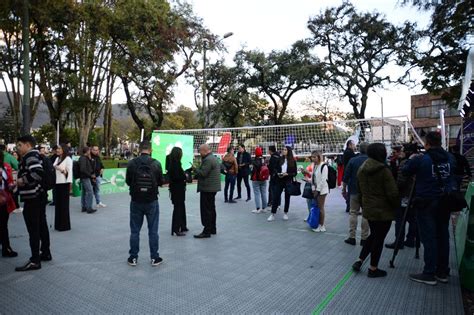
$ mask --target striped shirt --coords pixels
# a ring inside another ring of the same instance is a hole
[[[30,150],[26,155],[22,157],[19,169],[18,178],[21,178],[24,184],[23,186],[19,187],[19,193],[22,201],[30,200],[38,198],[44,196],[45,192],[41,185],[44,172],[41,158],[37,150]]]

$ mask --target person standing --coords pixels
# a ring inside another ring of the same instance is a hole
[[[0,243],[2,246],[2,257],[16,257],[19,255],[11,247],[9,237],[8,224],[10,213],[17,208],[13,200],[11,189],[14,185],[12,175],[12,169],[10,165],[4,161],[4,151],[0,149],[0,196],[2,200],[0,204]]]
[[[58,158],[57,151],[58,146],[56,145],[54,145],[51,150],[51,153],[53,153],[49,156],[50,162],[53,165],[57,158]],[[56,198],[56,187],[53,187],[52,192],[52,200],[49,204],[49,206],[55,206]]]
[[[270,145],[268,149],[270,156],[269,163],[268,161],[268,166],[270,174],[269,187],[269,201],[268,206],[270,207],[272,206],[273,198],[273,193],[277,176],[277,171],[278,165],[280,161],[280,154],[276,151],[276,147],[274,145]],[[281,201],[282,200],[279,200],[279,205]]]
[[[275,215],[280,204],[282,191],[285,191],[285,199],[283,220],[288,220],[288,214],[290,203],[290,195],[287,189],[287,185],[289,185],[293,180],[297,173],[297,167],[296,162],[293,155],[292,148],[287,146],[283,149],[281,158],[279,163],[275,170],[276,174],[272,205],[271,214],[266,220],[270,222],[275,220]]]
[[[37,141],[30,135],[26,135],[18,138],[17,146],[21,159],[17,182],[19,189],[20,198],[24,202],[23,215],[28,232],[31,251],[31,256],[29,260],[26,264],[15,269],[17,271],[23,271],[36,270],[41,268],[41,261],[50,261],[52,258],[50,250],[50,240],[46,217],[47,194],[42,185],[44,174],[42,159],[38,151],[33,149]]]
[[[55,189],[56,193],[55,198],[55,229],[59,231],[66,231],[71,229],[69,204],[70,198],[70,186],[72,182],[73,162],[69,155],[68,147],[61,143],[56,149],[57,158],[53,163],[53,167],[55,168],[56,176],[56,182]]]
[[[241,199],[241,185],[243,179],[245,186],[247,190],[247,201],[251,200],[250,191],[249,177],[250,173],[251,155],[245,150],[245,145],[241,144],[238,149],[237,160],[238,164],[237,185],[237,191],[238,195],[235,199]]]
[[[342,161],[343,159],[343,175],[345,172],[345,168],[346,170],[347,165],[352,158],[356,156],[355,151],[356,147],[355,143],[351,140],[349,140],[346,145],[346,149],[343,153]],[[350,198],[346,198],[346,212],[348,212],[349,214],[350,208]],[[347,196],[350,196],[351,192],[349,190]]]
[[[221,190],[220,173],[220,167],[217,159],[213,154],[208,144],[204,144],[199,147],[199,152],[202,158],[200,167],[195,170],[195,175],[198,180],[197,190],[200,194],[200,203],[201,221],[204,228],[202,232],[194,237],[199,239],[206,238],[210,238],[211,234],[216,235],[216,217],[215,196],[217,192]]]
[[[342,194],[346,199],[349,198],[350,202],[349,236],[344,242],[351,245],[356,245],[356,234],[358,222],[358,216],[361,209],[361,205],[359,202],[359,192],[357,180],[357,174],[360,168],[368,158],[367,153],[368,143],[364,142],[359,145],[360,154],[350,160],[344,173],[342,190]],[[361,224],[361,238],[360,245],[363,246],[369,234],[369,225],[366,218],[362,217]],[[347,194],[349,190],[351,194]]]
[[[265,161],[263,157],[263,151],[261,147],[257,147],[255,150],[255,157],[252,163],[253,168],[252,169],[252,173],[251,177],[254,194],[256,209],[251,211],[254,213],[259,213],[266,212],[265,207],[266,209],[267,203],[267,179],[261,178],[261,168],[265,165]]]
[[[314,194],[315,202],[317,202],[318,207],[320,212],[319,219],[319,226],[312,230],[315,232],[326,232],[325,224],[325,204],[326,198],[329,192],[328,177],[328,169],[330,166],[324,162],[322,153],[316,150],[312,178],[312,186]]]
[[[171,199],[174,206],[172,220],[171,235],[176,234],[176,236],[185,236],[187,231],[185,202],[186,190],[186,174],[182,168],[181,161],[183,153],[181,148],[177,147],[174,147],[169,154],[168,165],[169,191],[170,189]]]
[[[82,191],[81,196],[81,200],[82,212],[86,212],[89,214],[96,212],[97,210],[92,208],[93,196],[93,189],[92,184],[95,179],[95,175],[93,165],[91,159],[91,153],[89,147],[84,147],[82,150],[83,155],[79,159],[80,179]]]
[[[308,185],[312,187],[312,179],[313,171],[315,168],[315,161],[316,161],[318,157],[317,158],[318,151],[313,151],[310,157],[309,156],[310,163],[306,168],[306,169],[301,168],[303,169],[300,170],[304,177],[303,180],[305,182],[305,186]],[[308,215],[311,211],[311,209],[315,200],[314,198],[306,198],[308,213]],[[306,222],[307,220],[305,217],[304,221]]]
[[[96,202],[96,204],[98,208],[100,207],[105,208],[106,206],[105,204],[101,202],[100,189],[104,168],[104,166],[101,160],[99,147],[95,145],[91,147],[91,159],[94,171],[95,179],[95,181],[93,181],[93,190]]]
[[[7,152],[6,147],[4,144],[0,144],[0,150],[4,152],[4,162],[9,164],[12,168],[14,171],[18,171],[19,167],[19,162],[17,158],[16,158],[11,154]]]
[[[130,230],[131,228],[129,257],[127,261],[130,266],[136,266],[138,259],[140,236],[140,231],[145,217],[147,218],[151,266],[157,266],[162,263],[163,259],[159,256],[159,237],[158,233],[159,219],[158,189],[162,184],[163,177],[161,164],[156,160],[151,157],[151,143],[146,140],[141,142],[139,146],[140,156],[131,160],[127,165],[126,176],[126,182],[129,187],[131,196],[130,211]]]
[[[238,173],[238,166],[236,158],[234,157],[233,148],[228,146],[226,155],[222,158],[223,170],[225,177],[224,198],[225,198],[224,202],[233,203],[237,203],[233,198],[234,191],[237,173]],[[228,191],[230,186],[230,192]]]
[[[363,217],[367,219],[370,227],[370,234],[365,243],[360,253],[359,258],[352,266],[353,270],[357,272],[359,271],[365,259],[370,255],[370,264],[368,272],[368,278],[386,277],[387,272],[377,267],[383,250],[383,246],[385,238],[391,226],[392,221],[395,217],[395,211],[400,205],[398,190],[396,183],[389,168],[386,164],[387,154],[385,145],[381,143],[373,143],[368,146],[367,151],[368,158],[360,168],[358,172],[359,194],[359,201],[362,206],[362,211]]]
[[[425,138],[425,146],[426,153],[423,155],[412,155],[406,164],[402,167],[402,173],[408,176],[416,175],[414,205],[421,243],[423,244],[424,250],[424,267],[422,273],[409,275],[410,280],[430,285],[436,285],[438,281],[444,283],[448,283],[449,265],[449,231],[450,209],[441,203],[441,198],[442,194],[451,192],[453,189],[455,162],[454,157],[444,150],[441,146],[441,134],[438,132],[428,132]]]

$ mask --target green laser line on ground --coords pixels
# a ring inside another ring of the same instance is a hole
[[[339,293],[342,288],[349,279],[354,273],[353,270],[349,270],[343,277],[321,302],[319,305],[318,304],[314,310],[313,309],[312,315],[317,315],[321,314],[330,302],[331,302],[335,295]]]

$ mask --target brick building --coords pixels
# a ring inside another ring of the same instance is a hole
[[[422,136],[428,132],[438,130],[440,123],[439,109],[445,109],[445,117],[446,133],[449,134],[449,145],[454,145],[456,141],[457,136],[460,129],[462,120],[457,109],[449,107],[445,100],[441,99],[441,95],[427,94],[411,95],[411,120],[412,124],[419,135]]]

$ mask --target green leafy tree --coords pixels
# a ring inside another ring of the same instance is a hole
[[[323,53],[328,85],[338,91],[342,96],[346,97],[353,109],[354,116],[358,119],[364,119],[369,92],[375,88],[381,88],[388,84],[404,84],[410,82],[408,68],[403,76],[393,75],[387,71],[387,66],[396,65],[407,68],[410,57],[417,48],[418,39],[420,34],[415,30],[415,25],[406,21],[402,26],[396,26],[387,21],[383,15],[376,12],[368,13],[359,13],[350,2],[344,2],[341,6],[327,9],[308,21],[308,28],[312,34],[311,42],[316,51]]]
[[[294,94],[300,91],[309,89],[313,87],[325,83],[321,79],[324,75],[322,65],[318,59],[311,54],[309,45],[303,41],[297,41],[288,51],[273,51],[267,55],[263,52],[242,50],[238,52],[234,60],[238,68],[243,69],[244,75],[243,82],[249,89],[253,89],[269,98],[272,106],[272,112],[269,118],[274,124],[281,124],[287,110],[290,100]]]

